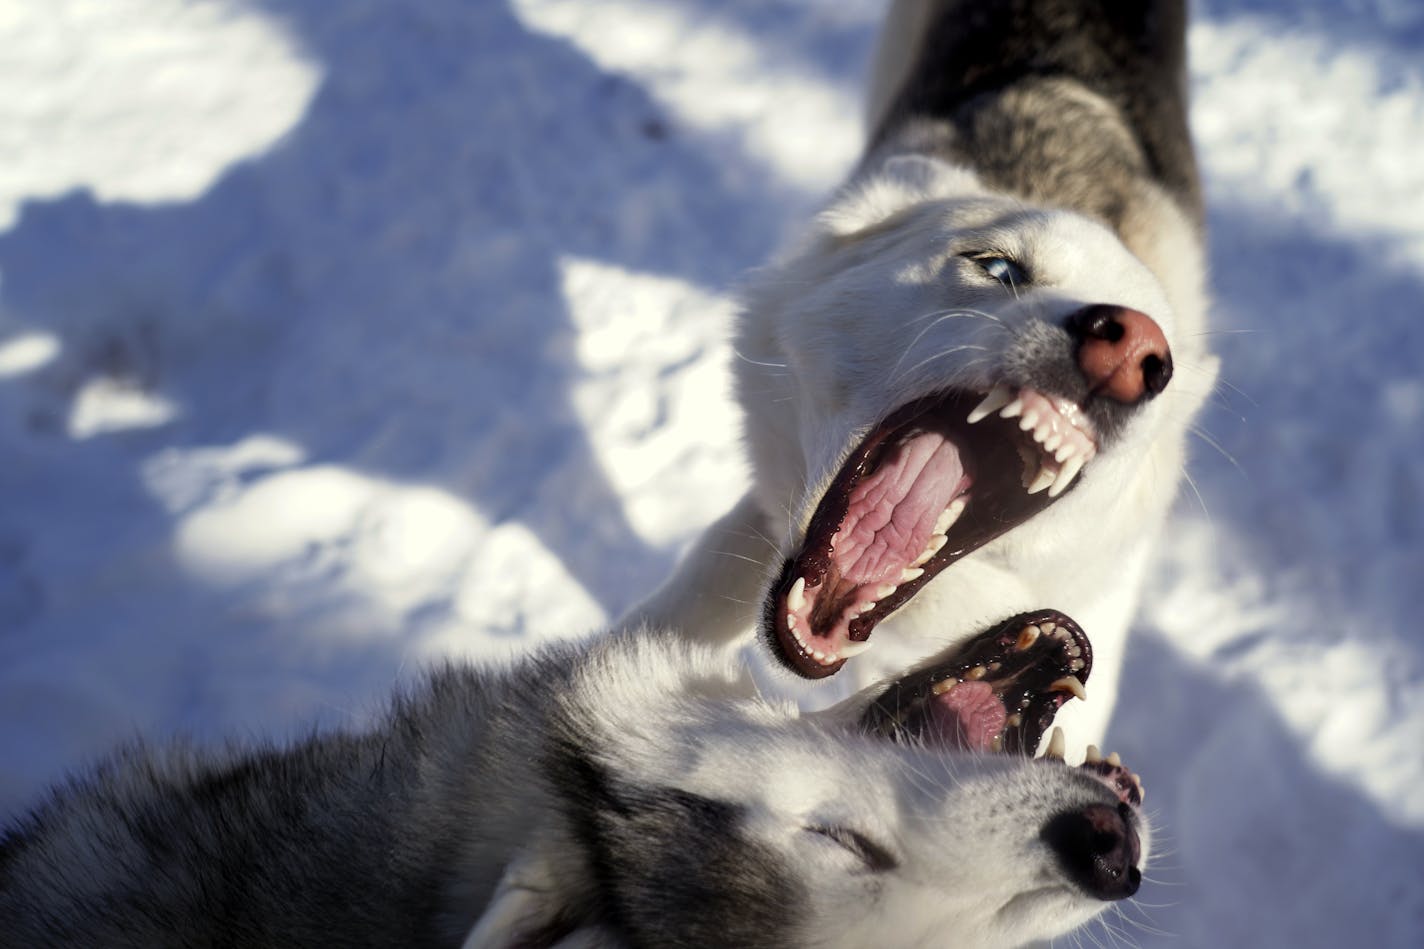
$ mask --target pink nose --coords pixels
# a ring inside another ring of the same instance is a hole
[[[1100,394],[1122,403],[1131,404],[1154,397],[1164,390],[1173,375],[1173,365],[1169,346],[1159,325],[1146,314],[1136,310],[1114,305],[1098,304],[1083,308],[1068,318],[1067,328],[1079,341],[1077,362],[1094,395]]]

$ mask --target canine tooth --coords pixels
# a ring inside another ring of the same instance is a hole
[[[1001,384],[994,387],[991,391],[971,412],[967,418],[968,424],[974,424],[1010,403],[1014,398],[1014,391],[1009,387]]]
[[[971,680],[977,680],[982,679],[987,673],[985,666],[976,666],[965,673],[965,678]]]
[[[1086,690],[1082,682],[1075,676],[1065,676],[1051,683],[1049,687],[1050,691],[1059,691],[1066,692],[1083,701],[1087,700]]]
[[[850,659],[863,653],[871,647],[869,640],[860,642],[851,641],[842,646],[839,651],[839,656],[843,659]]]
[[[1101,761],[1102,757],[1097,746],[1093,744],[1088,744],[1086,752],[1085,763],[1093,764]]]
[[[960,683],[955,679],[951,678],[934,684],[931,689],[932,695],[939,696],[946,694]]]
[[[804,593],[806,584],[804,577],[798,577],[793,585],[787,595],[787,605],[790,610],[795,611],[799,611],[805,604],[805,597]]]
[[[1056,476],[1049,493],[1051,497],[1056,497],[1066,489],[1081,470],[1085,461],[1080,457],[1075,457],[1066,462]]]
[[[1007,419],[1017,417],[1023,412],[1023,403],[1022,398],[1016,397],[1006,406],[999,412],[1000,417]]]
[[[1052,730],[1044,757],[1063,761],[1066,751],[1066,741],[1064,733],[1061,727],[1055,725]]]
[[[1001,752],[1003,748],[1003,737],[1000,735],[995,735],[991,741],[991,752]]]
[[[944,546],[947,541],[947,536],[943,533],[936,533],[931,535],[928,541],[925,549],[911,566],[918,567],[929,561]]]
[[[875,588],[874,592],[874,596],[877,601],[883,599],[896,591],[897,584],[884,583]]]
[[[1024,651],[1033,645],[1040,636],[1042,631],[1038,626],[1030,624],[1021,630],[1015,644],[1016,651]]]
[[[1113,752],[1106,756],[1106,762],[1115,767],[1121,767],[1121,758],[1117,752]]]
[[[1037,476],[1027,488],[1027,493],[1031,495],[1038,493],[1055,484],[1058,474],[1054,469],[1050,468],[1048,464],[1044,464],[1040,469]]]
[[[924,574],[924,570],[917,567],[912,567],[903,569],[900,579],[900,583],[906,583],[917,579]]]

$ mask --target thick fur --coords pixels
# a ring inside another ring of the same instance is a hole
[[[1118,304],[1150,314],[1166,334],[1178,370],[1164,393],[1142,406],[1097,416],[1105,441],[1072,490],[1049,509],[945,570],[873,633],[871,651],[846,666],[860,684],[958,643],[996,618],[1048,603],[1079,619],[1094,640],[1093,701],[1073,704],[1062,715],[1072,744],[1099,740],[1112,707],[1125,639],[1148,558],[1179,484],[1189,423],[1215,382],[1216,362],[1206,350],[1200,196],[1186,121],[1183,0],[903,0],[894,4],[883,35],[870,96],[868,149],[859,168],[795,247],[752,279],[736,335],[736,370],[755,482],[747,497],[707,533],[672,580],[636,616],[680,625],[713,639],[735,639],[758,627],[769,584],[804,538],[806,524],[832,477],[866,431],[900,405],[951,387],[987,391],[998,383],[1071,391],[1080,386],[1065,318],[1086,304]],[[1033,278],[1012,290],[985,280],[957,255],[986,251],[1014,258]],[[820,701],[827,686],[788,683],[804,701]]]
[[[444,669],[407,696],[369,733],[316,735],[294,745],[211,753],[182,748],[136,748],[62,789],[0,838],[0,946],[493,946],[917,946],[1005,946],[1063,933],[1105,907],[1071,882],[1040,835],[1053,816],[1094,803],[1118,807],[1117,794],[1082,770],[1051,760],[949,754],[870,738],[852,725],[864,701],[807,718],[758,698],[735,663],[669,636],[639,632],[610,635],[588,647],[558,646],[505,670]],[[1147,828],[1134,816],[1145,848]]]

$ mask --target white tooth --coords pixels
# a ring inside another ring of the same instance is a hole
[[[906,583],[917,579],[924,574],[924,570],[916,567],[903,569],[900,579],[900,583]]]
[[[1000,417],[1007,419],[1019,416],[1023,410],[1023,403],[1021,398],[1016,398],[999,412]]]
[[[1056,452],[1063,442],[1065,437],[1062,433],[1050,432],[1049,436],[1042,440],[1043,447],[1050,452]]]
[[[874,596],[877,601],[883,599],[896,591],[898,585],[886,583],[877,587],[874,591]]]
[[[1088,744],[1086,752],[1085,762],[1090,764],[1100,762],[1102,757],[1097,746],[1093,744]]]
[[[968,424],[974,424],[1010,403],[1014,398],[1014,392],[1010,387],[1003,385],[996,385],[971,412],[967,418]]]
[[[796,614],[788,612],[786,616],[786,621],[789,629],[795,632],[796,624]]]
[[[1086,690],[1082,682],[1075,676],[1066,676],[1052,682],[1048,688],[1052,691],[1061,691],[1066,692],[1083,701],[1087,700]]]
[[[1053,428],[1051,420],[1047,419],[1043,419],[1035,428],[1033,432],[1033,439],[1041,445],[1044,445],[1046,441],[1053,433]]]
[[[787,595],[787,605],[790,610],[795,611],[800,611],[805,604],[804,590],[805,591],[805,577],[798,577],[793,585]]]
[[[954,524],[967,506],[967,496],[961,495],[950,502],[939,516],[934,527],[934,534],[945,535],[950,527]]]
[[[1119,755],[1116,751],[1108,755],[1105,760],[1109,764],[1116,767],[1121,767],[1121,760]]]
[[[1084,463],[1082,457],[1075,457],[1067,462],[1057,474],[1049,491],[1050,497],[1056,497],[1066,490],[1081,470]]]
[[[1071,442],[1066,442],[1054,452],[1054,459],[1061,464],[1074,455],[1078,453],[1077,447]]]
[[[1028,494],[1032,495],[1042,491],[1054,484],[1057,476],[1056,470],[1050,467],[1046,462],[1040,469],[1035,479],[1026,489]]]
[[[1021,631],[1016,642],[1016,649],[1019,651],[1024,651],[1033,645],[1041,634],[1041,629],[1037,626],[1031,624],[1024,627]]]
[[[1003,737],[1000,735],[995,735],[991,741],[991,751],[995,753],[1001,752],[1003,748]]]
[[[1021,417],[1019,425],[1020,429],[1024,431],[1029,431],[1035,429],[1038,423],[1039,417],[1038,411],[1030,407]]]
[[[825,659],[825,655],[823,651],[816,649],[811,650],[811,655],[818,661],[822,661]]]
[[[1044,757],[1063,760],[1066,752],[1066,740],[1062,728],[1055,725],[1052,730]]]
[[[1057,635],[1061,638],[1057,624],[1050,622],[1046,622],[1038,624],[1041,632],[1051,634]]]
[[[977,680],[982,679],[987,673],[985,666],[976,666],[966,672],[964,677],[970,680]]]
[[[840,657],[844,659],[850,659],[863,653],[870,648],[871,643],[867,640],[862,642],[849,642],[841,647],[839,651]]]
[[[915,561],[910,566],[917,567],[921,566],[927,562],[943,547],[947,540],[946,534],[941,533],[937,533],[930,536],[925,549]]]
[[[872,601],[859,604],[856,608],[858,613],[863,614],[875,609],[878,603]]]
[[[939,696],[947,693],[960,683],[955,679],[951,678],[937,683],[931,688],[932,695]]]

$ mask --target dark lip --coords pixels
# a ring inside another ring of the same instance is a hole
[[[1019,714],[1020,724],[1005,727],[1002,752],[1031,756],[1062,705],[1072,696],[1049,688],[1052,683],[1070,675],[1086,685],[1092,666],[1092,645],[1081,627],[1063,612],[1047,609],[1018,614],[985,630],[951,653],[893,682],[871,702],[859,721],[864,730],[896,740],[913,740],[922,736],[934,687],[951,679],[983,681],[992,685],[1009,714]],[[1027,648],[1017,648],[1023,631],[1028,626],[1042,627],[1049,623],[1066,635],[1042,634]],[[1071,666],[1073,660],[1080,659],[1083,667],[1075,671]],[[989,670],[978,676],[966,675],[973,670]]]
[[[831,567],[832,540],[848,510],[854,484],[873,471],[888,449],[922,431],[937,431],[959,446],[964,469],[973,482],[970,502],[950,532],[945,547],[923,565],[923,574],[880,601],[875,609],[849,621],[851,642],[867,641],[875,626],[907,602],[930,580],[959,559],[1022,524],[1057,500],[1044,492],[1030,496],[1021,486],[1022,450],[1038,451],[1032,438],[1013,421],[991,416],[971,426],[966,418],[984,394],[965,390],[951,390],[910,402],[894,412],[865,436],[843,465],[813,513],[798,556],[786,560],[764,604],[763,628],[774,653],[786,667],[807,679],[820,679],[837,673],[847,660],[823,666],[802,648],[786,625],[786,598],[797,577],[823,578]],[[1075,481],[1060,498],[1077,487]]]

